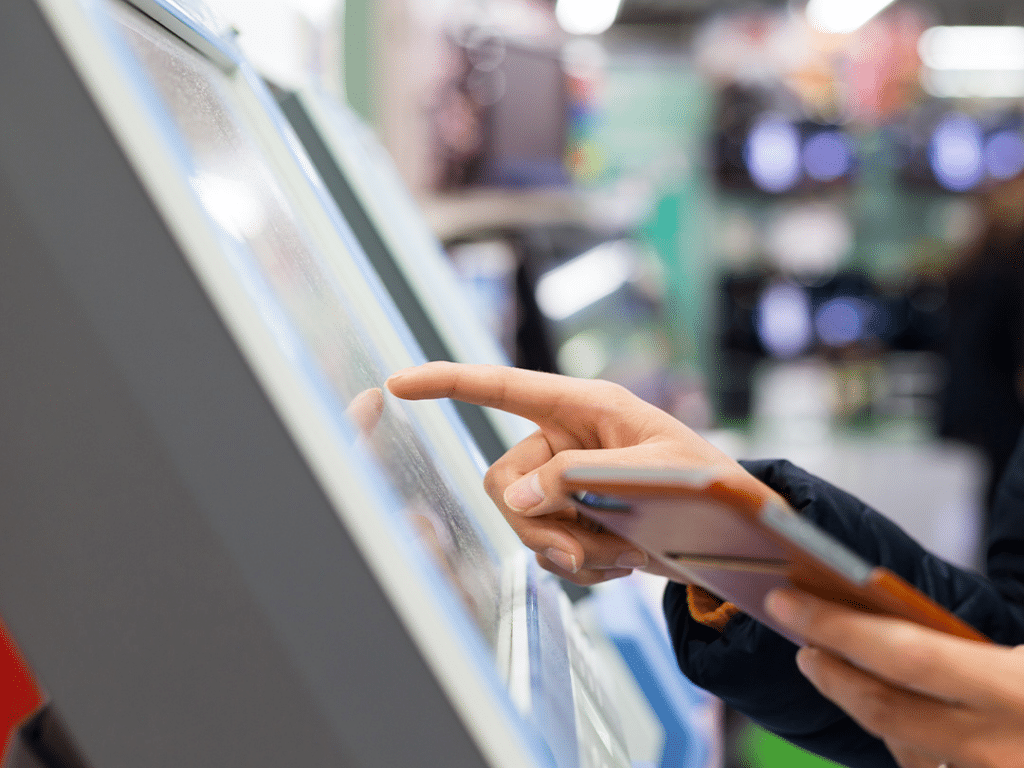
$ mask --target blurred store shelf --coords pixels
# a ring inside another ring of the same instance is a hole
[[[449,241],[483,231],[507,229],[561,223],[585,223],[590,215],[584,197],[574,192],[563,189],[524,190],[478,189],[431,196],[420,201],[432,230],[443,241]]]

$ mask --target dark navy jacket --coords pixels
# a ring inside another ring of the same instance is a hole
[[[928,553],[889,520],[850,495],[784,461],[742,461],[745,468],[782,495],[797,510],[874,563],[888,567],[998,643],[1009,645],[1024,644],[1024,440],[1020,441],[1002,481],[991,515],[987,543],[987,578],[951,565]],[[672,583],[665,592],[664,605],[678,662],[686,677],[769,730],[803,748],[853,768],[897,768],[883,743],[866,733],[853,720],[817,692],[795,666],[796,646],[743,613],[732,617],[722,633],[694,621],[688,611],[685,587]]]

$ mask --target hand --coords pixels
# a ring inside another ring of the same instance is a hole
[[[540,430],[509,450],[486,474],[484,487],[522,541],[538,554],[538,562],[547,569],[582,586],[627,574],[636,567],[659,572],[644,553],[622,539],[579,518],[560,478],[567,468],[589,465],[679,468],[716,467],[725,472],[746,472],[735,462],[678,421],[615,384],[566,377],[507,367],[435,362],[395,373],[385,384],[398,398],[415,399],[446,397],[508,411],[534,421]]]
[[[1024,765],[1024,646],[1013,648],[960,639],[901,620],[855,611],[794,590],[778,590],[769,594],[765,607],[778,621],[811,644],[798,652],[797,663],[803,673],[821,693],[841,707],[866,730],[882,739],[903,768],[935,768],[943,763],[956,768],[1008,768]]]

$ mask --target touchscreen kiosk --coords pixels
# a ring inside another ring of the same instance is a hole
[[[6,496],[0,549],[0,609],[80,753],[95,766],[315,765],[620,766],[629,764],[611,697],[597,695],[566,640],[567,601],[554,582],[537,571],[482,491],[479,454],[447,405],[398,403],[380,390],[388,373],[424,358],[258,77],[194,4],[140,0],[8,0],[0,6],[0,96],[6,108],[0,155],[0,233],[6,246],[0,274],[0,434],[0,479]]]
[[[449,265],[387,153],[368,126],[351,109],[320,89],[310,87],[294,92],[278,92],[278,100],[336,202],[427,353],[433,359],[453,359],[465,362],[504,362],[494,342],[464,302]],[[714,761],[719,728],[708,696],[678,674],[664,627],[637,618],[651,613],[635,583],[602,589],[576,606],[576,613],[583,616],[592,642],[601,652],[595,665],[614,678],[622,702],[628,698],[627,690],[639,683],[650,703],[637,703],[635,698],[621,708],[624,729],[634,763],[647,761],[668,768],[705,765]],[[499,455],[523,436],[515,422],[497,423],[497,430],[460,410],[485,454],[497,436]],[[506,414],[484,411],[492,419]]]

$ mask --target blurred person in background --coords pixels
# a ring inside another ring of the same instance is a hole
[[[1024,422],[1024,173],[991,187],[979,200],[984,223],[977,242],[949,278],[950,325],[947,343],[948,377],[941,405],[940,434],[977,446],[989,461],[990,473],[986,498],[989,509],[994,501],[997,484],[1007,466]]]
[[[864,614],[791,590],[769,594],[767,609],[812,645],[805,650],[700,587],[669,581],[663,601],[679,667],[689,679],[764,727],[803,748],[852,768],[988,768],[1024,764],[1024,441],[1011,460],[990,520],[987,576],[956,567],[929,553],[888,519],[850,495],[782,460],[735,462],[673,417],[616,385],[505,367],[433,363],[396,373],[386,384],[393,394],[408,399],[447,397],[506,410],[534,421],[540,429],[508,452],[486,473],[485,488],[516,533],[545,569],[579,585],[595,584],[642,568],[672,578],[627,541],[580,521],[560,477],[570,466],[618,466],[710,469],[723,475],[749,473],[808,519],[871,562],[884,565],[1000,645],[957,639],[892,618]]]

